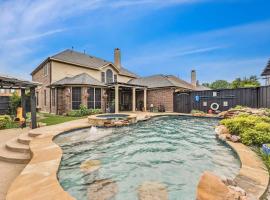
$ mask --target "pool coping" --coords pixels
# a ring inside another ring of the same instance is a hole
[[[241,164],[239,172],[234,179],[237,185],[238,186],[246,191],[247,195],[247,200],[258,200],[263,197],[263,196],[267,190],[269,183],[269,172],[267,168],[261,158],[249,147],[241,143],[237,142],[236,143],[228,140],[223,141],[224,140],[220,140],[222,141],[226,143],[237,155],[239,159]],[[219,132],[216,133],[219,134]]]
[[[25,199],[30,200],[34,199],[43,200],[54,199],[72,200],[76,199],[63,189],[58,181],[57,174],[60,164],[62,156],[62,150],[58,145],[53,142],[53,139],[60,134],[77,129],[86,128],[91,126],[88,122],[88,118],[86,118],[55,125],[38,128],[30,131],[30,135],[37,135],[30,143],[31,159],[30,161],[20,174],[14,181],[8,191],[6,199],[9,200]],[[246,178],[250,178],[251,175],[246,173],[254,172],[250,169],[250,166],[246,164],[246,151],[248,151],[246,145],[244,147],[227,142],[236,152],[238,155],[242,164],[240,171],[236,178],[238,177],[237,181],[242,181]],[[148,119],[158,116],[168,116],[172,115],[177,116],[182,115],[178,113],[147,113]],[[263,171],[263,174],[269,178],[269,174]],[[142,121],[145,119],[142,118],[137,121]],[[268,186],[268,179],[267,184]]]

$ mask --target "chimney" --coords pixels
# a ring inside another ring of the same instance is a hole
[[[192,70],[191,73],[191,84],[196,87],[197,85],[196,71],[194,70]]]
[[[114,63],[116,67],[120,69],[121,67],[121,53],[119,48],[116,48],[114,51]]]

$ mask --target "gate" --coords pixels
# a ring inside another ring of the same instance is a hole
[[[189,93],[174,93],[174,112],[187,113],[189,113],[191,110],[191,93],[187,92]]]

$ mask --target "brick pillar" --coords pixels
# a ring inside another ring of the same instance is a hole
[[[115,85],[115,113],[119,113],[119,86],[117,85]]]
[[[88,96],[87,87],[82,87],[82,104],[86,106],[87,108],[88,104],[87,102],[88,100]]]

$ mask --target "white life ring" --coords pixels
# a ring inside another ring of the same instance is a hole
[[[210,107],[212,110],[217,111],[218,110],[220,105],[217,103],[212,103]]]

